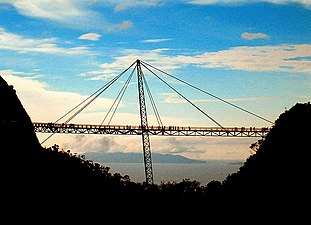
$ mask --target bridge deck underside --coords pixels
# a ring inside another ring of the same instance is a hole
[[[168,136],[212,136],[235,137],[264,137],[269,132],[269,128],[265,127],[259,128],[251,127],[247,128],[243,127],[229,127],[225,128],[215,127],[211,127],[169,126],[151,126],[142,128],[141,126],[113,125],[102,125],[70,124],[44,123],[33,123],[34,128],[35,132],[42,133],[52,133],[75,134],[99,134],[122,135],[142,135],[142,132],[148,132],[149,135]]]

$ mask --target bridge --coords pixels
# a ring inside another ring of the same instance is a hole
[[[42,123],[34,122],[33,124],[35,132],[46,133],[78,134],[99,134],[122,135],[141,135],[145,132],[150,135],[173,136],[210,136],[233,137],[265,137],[268,132],[269,132],[270,128],[266,127],[259,128],[251,127],[247,128],[243,127],[228,127],[224,128],[214,127],[203,127],[181,126],[150,126],[143,128],[141,126],[125,125],[103,125],[81,124],[48,123]]]
[[[142,142],[146,181],[147,184],[153,184],[153,177],[151,151],[149,135],[163,136],[206,136],[229,137],[259,137],[264,138],[270,130],[270,126],[264,127],[226,127],[222,125],[203,110],[169,83],[164,80],[159,74],[160,73],[180,83],[228,105],[267,122],[271,125],[273,122],[258,115],[195,86],[174,76],[143,61],[137,59],[130,66],[107,83],[54,122],[33,122],[34,131],[40,133],[51,133],[41,144],[57,133],[68,134],[87,134],[110,135],[140,135],[142,138]],[[207,127],[189,126],[163,125],[161,118],[142,68],[144,68],[152,75],[163,83],[185,101],[188,103],[216,125]],[[100,124],[96,125],[92,124],[78,124],[70,122],[114,83],[131,69],[132,69],[127,79],[107,113],[105,117]],[[116,111],[135,72],[137,75],[137,80],[140,120],[140,125],[112,125],[111,122]],[[148,123],[145,93],[145,89],[158,124],[150,126]],[[110,113],[110,119],[107,117]],[[66,121],[59,122],[64,119]]]

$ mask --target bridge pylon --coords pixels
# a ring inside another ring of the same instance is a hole
[[[152,166],[151,151],[149,135],[147,128],[148,128],[147,112],[146,108],[144,91],[143,78],[143,73],[141,67],[140,60],[137,59],[136,64],[138,85],[139,101],[140,111],[140,115],[142,134],[142,143],[143,149],[144,163],[145,171],[146,183],[149,184],[153,184],[153,173]]]

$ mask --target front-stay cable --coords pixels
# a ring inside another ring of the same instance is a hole
[[[70,110],[54,122],[55,123],[59,122],[62,119],[68,115],[80,106],[86,102],[88,102],[82,107],[68,119],[63,123],[66,124],[68,123],[76,116],[82,111],[89,105],[99,96],[106,90],[115,82],[125,73],[137,62],[133,62],[130,66],[118,75],[111,80],[106,84],[100,88],[91,95],[84,100],[76,106]],[[41,145],[55,134],[54,132],[41,142]]]
[[[115,108],[113,112],[107,125],[110,125],[110,123],[118,107],[129,84],[133,76],[134,72],[136,68],[137,67],[134,67],[131,73],[121,89],[119,93],[113,103],[106,115],[104,119],[102,121],[100,125],[101,126],[102,126],[108,115],[111,111],[115,104],[116,104]]]
[[[68,119],[64,122],[67,124],[68,123],[76,116],[81,112],[89,105],[99,96],[105,91],[115,82],[127,71],[134,65],[134,63],[130,66],[116,77],[114,78],[104,86],[106,88],[104,88],[94,97],[82,107]]]
[[[151,65],[145,62],[141,61],[142,65],[146,67],[145,65],[146,65],[153,68],[154,69],[161,72],[162,73],[175,79],[193,88],[210,96],[219,100],[236,108],[254,116],[272,124],[274,124],[275,123],[258,115],[240,107],[232,103],[225,100],[210,93],[189,83],[178,78],[166,72]]]
[[[118,75],[111,80],[106,84],[100,88],[91,95],[84,100],[76,106],[62,116],[53,123],[55,123],[59,122],[62,119],[68,115],[84,103],[99,92],[104,92],[101,90],[105,89],[105,90],[113,83],[118,79],[132,67],[135,63],[135,62],[131,64],[128,68]]]
[[[143,73],[141,74],[144,76],[142,76],[144,84],[146,88],[148,95],[149,98],[154,112],[159,126],[162,127],[163,127],[163,124],[161,119],[160,116],[159,112],[157,108],[154,100],[152,96],[152,94],[146,79]]]

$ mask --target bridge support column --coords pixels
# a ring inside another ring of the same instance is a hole
[[[144,161],[145,170],[146,182],[148,184],[153,184],[153,174],[152,167],[151,152],[149,134],[147,128],[148,130],[148,124],[146,107],[145,100],[144,92],[143,79],[143,75],[140,62],[138,59],[136,62],[138,82],[139,103],[140,107],[141,128],[142,130],[142,138]]]

